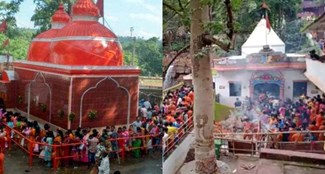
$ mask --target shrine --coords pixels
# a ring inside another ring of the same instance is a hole
[[[306,67],[305,59],[308,55],[292,53],[285,53],[285,45],[272,28],[267,28],[266,21],[263,17],[241,48],[241,55],[215,59],[213,61],[213,70],[218,72],[213,76],[214,80],[215,92],[220,103],[230,106],[233,106],[237,98],[241,100],[245,99],[245,97],[250,97],[255,100],[262,94],[269,97],[283,100],[288,99],[295,99],[303,95],[313,96],[319,92],[316,86],[308,80],[304,74]]]
[[[128,124],[135,119],[137,115],[139,92],[139,81],[140,69],[130,66],[123,66],[123,54],[121,46],[116,35],[110,30],[98,22],[100,15],[99,10],[92,0],[77,0],[72,7],[71,17],[66,13],[62,4],[58,8],[52,17],[51,29],[39,34],[33,39],[28,52],[28,56],[26,61],[15,61],[13,65],[13,72],[2,72],[2,80],[0,84],[0,91],[6,104],[6,108],[12,108],[32,119],[44,121],[65,129],[75,129],[78,127],[103,127],[109,125],[121,125]]]

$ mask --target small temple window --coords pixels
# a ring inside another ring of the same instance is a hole
[[[230,94],[228,95],[233,96],[241,96],[241,91],[242,87],[240,82],[229,82],[229,88]]]

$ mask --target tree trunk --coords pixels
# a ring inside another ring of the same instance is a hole
[[[203,41],[202,36],[205,33],[204,28],[204,24],[208,19],[208,6],[202,4],[202,0],[191,0],[190,4],[191,6],[191,52],[190,50],[193,69],[193,82],[195,95],[194,100],[194,120],[195,142],[195,172],[199,174],[208,174],[215,173],[217,169],[215,151],[214,147],[213,128],[214,102],[214,94],[212,84],[212,76],[210,59],[208,51],[204,52],[204,45]]]

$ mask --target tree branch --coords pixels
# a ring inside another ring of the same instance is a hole
[[[228,38],[231,40],[233,39],[234,32],[234,28],[233,17],[232,8],[230,0],[225,0],[224,3],[226,7],[228,19],[227,20],[227,27],[229,31],[227,33]]]
[[[175,17],[176,14],[179,14],[175,12],[173,15],[166,20],[165,20],[165,16],[164,19],[165,21],[168,21]],[[187,7],[189,4],[189,2],[187,2],[184,7],[183,9]]]
[[[166,7],[171,10],[174,11],[174,12],[182,17],[183,17],[183,14],[175,8],[174,7],[170,5],[165,2],[163,2],[163,6]]]
[[[225,51],[229,51],[230,49],[231,44],[229,43],[230,44],[226,44],[210,35],[211,34],[206,33],[201,36],[201,37],[203,44],[203,46],[211,45],[214,44],[218,46]]]
[[[178,0],[178,3],[181,10],[184,10],[184,8],[183,8],[181,0]]]

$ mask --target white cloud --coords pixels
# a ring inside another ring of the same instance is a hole
[[[129,16],[133,19],[144,20],[154,23],[161,25],[162,25],[162,20],[160,16],[155,15],[148,13],[130,13]]]
[[[33,22],[29,21],[17,20],[16,23],[18,27],[23,28],[35,28]]]
[[[120,19],[118,17],[114,16],[110,16],[106,15],[105,18],[105,20],[106,18],[108,22],[116,22]]]
[[[161,9],[157,8],[159,7],[155,5],[153,5],[147,2],[149,0],[126,0],[127,3],[132,3],[137,4],[142,6],[146,9],[153,13],[157,14],[161,14]]]

